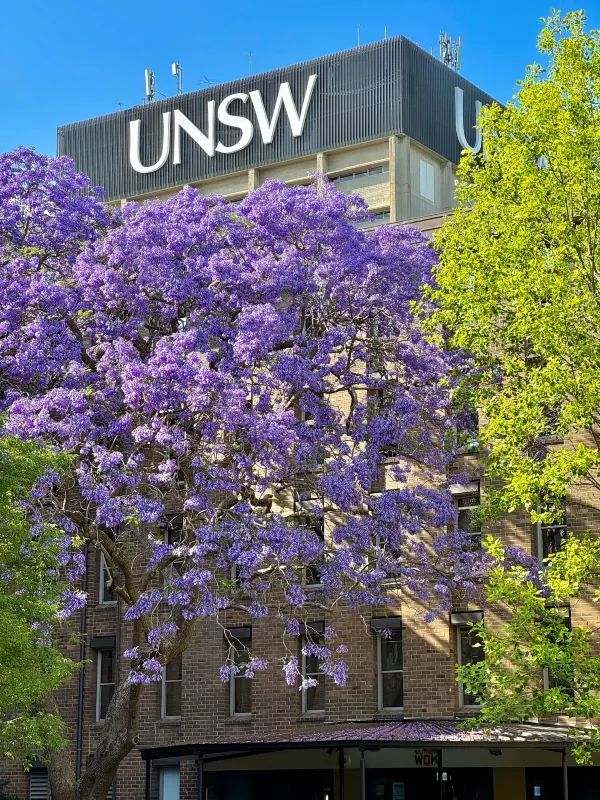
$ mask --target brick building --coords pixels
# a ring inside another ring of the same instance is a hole
[[[180,661],[169,665],[162,683],[144,691],[138,744],[122,765],[110,794],[114,800],[365,800],[518,800],[563,798],[564,775],[568,775],[573,798],[600,798],[597,770],[569,767],[565,729],[550,725],[511,726],[486,732],[468,732],[458,727],[462,718],[476,712],[475,700],[454,680],[455,665],[481,656],[469,636],[468,623],[494,611],[460,607],[447,618],[425,625],[419,605],[399,596],[395,605],[362,615],[345,611],[310,621],[311,635],[317,637],[331,621],[342,631],[350,648],[348,685],[338,689],[327,679],[305,693],[286,685],[273,670],[223,686],[217,673],[229,646],[217,624],[207,622]],[[277,71],[64,127],[58,131],[58,153],[70,155],[95,184],[106,186],[108,202],[169,197],[185,184],[236,201],[271,177],[293,185],[310,181],[315,172],[326,174],[340,190],[363,195],[373,215],[372,225],[410,221],[429,234],[453,206],[454,171],[462,147],[480,148],[475,126],[478,108],[492,99],[416,46],[400,37]],[[82,649],[74,645],[71,655],[87,659],[84,669],[61,693],[73,735],[72,746],[81,764],[92,751],[117,679],[126,675],[130,663],[120,657],[123,634],[120,605],[110,592],[107,571],[97,550],[89,549],[86,584],[90,602],[81,615]],[[565,527],[533,529],[525,515],[514,515],[493,527],[504,541],[544,555],[559,542]],[[456,474],[467,474],[470,480],[454,486],[458,524],[465,530],[484,490],[476,447],[456,458]],[[238,642],[251,640],[276,661],[281,643],[269,619],[246,619],[233,612],[225,621]],[[2,769],[6,794],[37,800],[48,797],[47,775],[41,766],[26,776],[14,766]],[[599,497],[577,495],[568,499],[566,521],[575,531],[596,527],[600,516]],[[228,107],[239,102],[252,125],[224,124]],[[571,613],[574,624],[594,612],[584,600]],[[317,664],[304,662],[305,673],[317,673]]]

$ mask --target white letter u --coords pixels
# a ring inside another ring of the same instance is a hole
[[[153,165],[145,166],[141,163],[140,156],[140,135],[141,119],[129,121],[130,129],[129,160],[132,167],[137,173],[151,173],[161,168],[166,162],[169,154],[170,146],[170,122],[171,112],[164,112],[162,115],[162,150],[159,158]]]
[[[457,137],[462,148],[477,154],[480,151],[482,143],[482,136],[480,127],[479,127],[482,104],[480,101],[475,101],[476,117],[476,138],[475,143],[472,147],[466,139],[464,127],[464,107],[463,90],[459,87],[455,85],[455,127]]]

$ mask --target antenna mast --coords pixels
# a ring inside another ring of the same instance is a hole
[[[183,94],[182,81],[182,65],[179,63],[172,63],[171,68],[172,75],[176,78],[177,84],[177,95],[180,96]]]
[[[150,103],[155,101],[156,97],[155,80],[155,75],[154,70],[145,69],[145,86],[146,102]]]
[[[439,60],[455,72],[459,72],[461,68],[462,50],[463,42],[460,36],[454,41],[447,32],[440,32],[439,39]]]

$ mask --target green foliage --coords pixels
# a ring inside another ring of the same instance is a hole
[[[564,715],[577,719],[578,725],[572,728],[575,739],[574,757],[581,763],[589,763],[591,750],[600,746],[598,733],[590,728],[590,722],[600,716],[600,657],[595,649],[590,628],[569,625],[568,609],[593,601],[592,595],[586,595],[585,587],[597,579],[600,569],[600,538],[588,536],[583,538],[569,537],[561,551],[548,560],[544,588],[529,580],[526,570],[519,566],[505,567],[503,546],[491,537],[484,543],[497,565],[491,570],[487,590],[489,602],[493,605],[500,619],[497,623],[483,622],[473,625],[485,651],[485,659],[475,664],[457,668],[458,677],[470,692],[479,696],[481,702],[479,718],[467,724],[475,725],[548,718]]]
[[[562,522],[562,501],[574,484],[596,503],[600,498],[600,231],[600,31],[587,32],[584,12],[547,18],[539,38],[539,49],[547,66],[530,66],[513,104],[484,110],[482,125],[485,154],[465,154],[458,169],[458,207],[435,241],[441,252],[436,288],[429,293],[440,307],[430,321],[432,331],[448,330],[449,343],[473,354],[474,368],[460,400],[479,408],[488,480],[493,487],[485,513],[490,520],[497,514],[526,508],[533,522]],[[600,543],[596,537],[570,538],[563,551],[553,557],[546,571],[547,589],[542,592],[522,568],[504,566],[501,544],[490,539],[487,544],[497,561],[487,589],[489,602],[500,610],[503,623],[494,627],[487,621],[476,627],[485,648],[485,661],[459,671],[459,678],[482,699],[480,724],[564,715],[589,721],[600,716],[600,659],[592,628],[566,626],[563,607],[588,604],[593,616],[598,598],[589,587],[600,575]],[[583,763],[600,743],[597,733],[583,725],[572,753]]]
[[[584,479],[600,489],[596,473],[600,462],[597,433],[600,404],[600,239],[597,228],[600,211],[600,33],[586,33],[583,12],[548,19],[540,37],[540,50],[550,59],[548,70],[533,65],[521,83],[516,103],[484,110],[482,125],[485,144],[484,156],[464,155],[459,168],[459,206],[435,241],[441,252],[434,297],[441,307],[433,321],[451,331],[451,343],[474,354],[478,379],[470,384],[470,400],[483,411],[482,440],[491,448],[490,473],[504,482],[496,501],[500,509],[510,511],[525,506],[535,520],[541,502],[542,513],[558,506],[569,484]],[[587,438],[568,448],[554,448],[543,441],[548,434],[563,437],[574,429],[587,431]]]
[[[56,575],[56,557],[55,532],[49,527],[42,526],[33,538],[31,526],[20,503],[25,499],[37,480],[49,469],[59,470],[66,467],[67,458],[46,452],[34,445],[6,437],[0,440],[0,568],[2,575],[0,586],[0,628],[4,633],[0,638],[0,756],[27,758],[37,751],[62,744],[62,727],[59,719],[44,711],[42,705],[45,694],[58,687],[72,672],[75,665],[61,655],[51,642],[45,641],[44,626],[55,622],[62,586]]]

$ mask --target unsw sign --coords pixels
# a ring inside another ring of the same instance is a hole
[[[129,122],[129,160],[132,168],[139,173],[151,173],[161,168],[169,158],[172,131],[173,153],[172,162],[175,166],[181,164],[181,133],[185,133],[211,158],[217,153],[234,153],[242,150],[250,144],[254,135],[254,124],[248,117],[230,113],[231,104],[246,105],[250,99],[263,143],[267,145],[272,143],[282,107],[286,113],[292,136],[297,137],[302,135],[309,106],[318,76],[311,74],[299,110],[296,105],[288,81],[280,84],[273,110],[269,117],[260,90],[253,90],[248,93],[239,92],[228,95],[217,106],[214,100],[208,100],[206,113],[207,123],[206,131],[201,131],[180,109],[162,113],[162,143],[159,159],[152,165],[143,165],[140,156],[140,138],[141,118]],[[233,144],[227,145],[220,141],[216,142],[215,129],[216,119],[223,125],[240,131],[239,139]]]
[[[253,122],[246,116],[231,113],[230,106],[234,104],[245,106],[250,100],[263,144],[271,145],[282,109],[285,110],[292,137],[302,136],[309,106],[318,76],[310,74],[299,110],[288,82],[280,83],[274,107],[269,116],[260,90],[253,90],[248,93],[239,92],[228,95],[216,106],[215,100],[208,100],[206,113],[207,127],[204,132],[179,109],[162,113],[162,143],[158,159],[153,164],[143,164],[140,154],[140,131],[142,123],[140,118],[129,121],[129,163],[135,171],[142,174],[155,172],[165,165],[169,157],[172,143],[172,165],[181,165],[181,137],[184,132],[211,158],[217,153],[234,153],[245,149],[252,141],[255,131]],[[481,133],[477,124],[474,144],[470,144],[465,134],[463,89],[456,86],[454,92],[454,116],[456,135],[463,149],[477,153],[482,147]],[[239,139],[233,144],[225,144],[221,141],[216,141],[215,124],[217,120],[225,126],[239,130]],[[475,101],[477,123],[481,114],[482,101]]]

